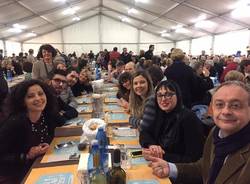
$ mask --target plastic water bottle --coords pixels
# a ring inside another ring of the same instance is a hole
[[[96,137],[97,141],[98,139],[100,153],[101,167],[103,169],[104,173],[107,173],[108,171],[108,149],[107,151],[108,140],[105,132],[103,127],[99,127],[98,130]]]
[[[98,65],[96,63],[95,68],[95,79],[98,80]]]
[[[101,78],[101,71],[97,63],[95,69],[96,80],[102,79]]]
[[[101,79],[101,67],[99,67],[98,70],[98,79]]]
[[[12,81],[12,75],[11,70],[8,69],[7,72],[7,81]]]
[[[90,184],[92,178],[94,173],[95,173],[97,168],[96,167],[94,164],[94,157],[96,157],[100,158],[99,148],[98,141],[96,140],[92,140],[91,143],[89,155],[88,159],[87,168],[88,171],[87,175],[84,176],[84,181],[81,181],[85,184]]]
[[[218,86],[219,84],[219,76],[217,71],[216,74],[214,82],[214,86]]]
[[[99,149],[99,145],[97,140],[93,140],[89,158],[88,161],[88,171],[90,174],[90,178],[89,176],[90,182],[90,184],[106,184],[106,175],[103,171],[101,165],[100,153]],[[92,168],[91,170],[91,166],[93,166]],[[92,160],[92,165],[91,163]]]

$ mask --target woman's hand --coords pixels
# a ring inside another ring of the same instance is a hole
[[[119,105],[125,109],[129,109],[129,103],[125,100],[122,98],[118,100],[118,105]]]
[[[163,156],[165,153],[163,149],[158,145],[150,145],[149,148],[150,152],[151,150],[152,156],[159,158],[163,158]]]
[[[27,153],[26,158],[30,160],[36,158],[36,157],[45,153],[46,153],[47,149],[48,151],[49,146],[50,145],[46,143],[42,143],[37,146],[34,146],[30,148],[29,152]]]
[[[144,148],[142,149],[142,153],[145,159],[148,160],[149,160],[149,157],[155,157],[160,158],[162,159],[164,154],[166,153],[164,151],[160,146],[156,145],[153,145],[149,146],[149,148]]]
[[[149,158],[153,156],[153,155],[149,149],[147,148],[142,148],[142,154],[145,159],[145,160],[149,160]]]

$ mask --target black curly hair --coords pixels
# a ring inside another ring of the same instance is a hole
[[[24,100],[28,90],[31,86],[38,85],[42,88],[46,96],[47,100],[47,104],[46,104],[44,112],[50,116],[51,116],[55,115],[58,111],[57,101],[52,89],[45,83],[39,80],[35,80],[34,79],[30,80],[24,81],[18,84],[13,88],[11,92],[7,98],[7,109],[10,115],[11,114],[15,114],[22,113],[27,111],[27,109],[25,105]]]
[[[37,59],[43,58],[42,51],[43,50],[45,50],[52,53],[52,54],[53,59],[57,54],[57,51],[56,50],[52,45],[48,44],[44,44],[40,46],[37,56]]]

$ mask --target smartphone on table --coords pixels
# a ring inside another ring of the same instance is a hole
[[[130,153],[132,158],[136,158],[144,156],[142,155],[142,151],[141,150],[137,150],[135,151],[131,151],[131,153]]]

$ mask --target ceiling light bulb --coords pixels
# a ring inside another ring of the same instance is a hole
[[[21,33],[22,31],[22,29],[18,28],[11,28],[7,30],[9,31],[7,32],[17,33]]]
[[[64,10],[63,13],[64,15],[73,14],[76,12],[71,8]]]
[[[128,9],[128,14],[137,14],[139,12],[135,9],[133,8],[129,8],[131,9]]]
[[[20,29],[25,29],[27,27],[25,25],[21,25],[17,23],[12,25],[14,26],[12,27]]]
[[[202,20],[204,21],[200,21],[195,24],[195,27],[200,28],[210,28],[215,26],[216,24],[217,23],[207,20]]]
[[[76,11],[80,9],[79,7],[75,7],[73,8],[69,8],[63,11],[64,16],[65,15],[67,15],[71,14],[72,15],[76,13]]]
[[[188,29],[184,28],[179,28],[174,31],[177,33],[185,33],[183,34],[188,33],[190,32]]]
[[[183,27],[183,25],[179,24],[175,26],[172,26],[172,29],[176,29],[175,30]]]
[[[135,0],[136,3],[149,3],[149,0]]]
[[[79,21],[81,19],[79,17],[75,17],[71,20],[75,21]]]
[[[120,18],[122,22],[129,22],[129,19],[127,17],[119,16],[119,18]]]
[[[123,17],[121,20],[124,22],[129,22],[129,19],[127,17]]]
[[[202,14],[196,18],[191,20],[191,22],[198,22],[206,19],[207,18],[205,14]]]
[[[37,36],[37,34],[33,32],[29,32],[31,33],[27,33],[26,36],[27,37],[33,37]]]

